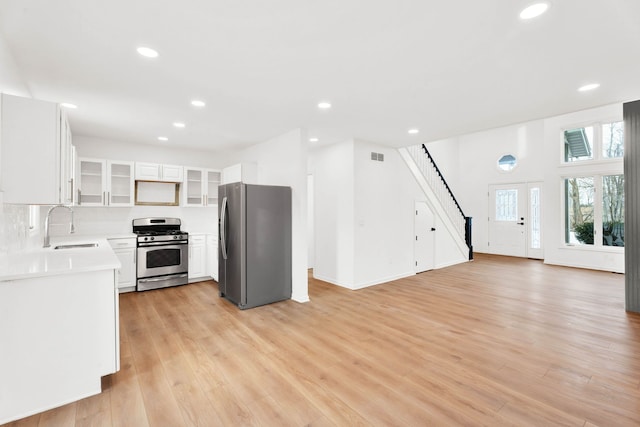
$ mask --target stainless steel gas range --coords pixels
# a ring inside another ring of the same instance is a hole
[[[181,220],[177,218],[142,218],[133,220],[133,231],[137,236],[137,281],[136,290],[141,291],[179,285],[188,284],[188,233],[180,230]]]

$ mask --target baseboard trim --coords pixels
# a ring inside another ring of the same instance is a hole
[[[314,274],[314,278],[323,281],[330,283],[337,286],[352,290],[357,290],[389,282],[411,276],[415,275],[415,272],[411,271],[409,272],[405,272],[395,275],[386,277],[381,279],[377,279],[373,281],[366,282],[362,282],[350,285],[343,283],[338,282],[334,279]]]

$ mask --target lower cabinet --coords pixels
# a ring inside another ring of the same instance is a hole
[[[206,246],[207,254],[206,265],[207,271],[206,273],[208,277],[210,277],[216,281],[218,281],[218,239],[217,235],[213,234],[208,234],[206,237]]]
[[[189,260],[188,277],[190,282],[193,282],[207,279],[206,270],[206,260],[207,254],[205,242],[207,237],[203,234],[189,234]]]
[[[98,271],[72,272],[65,274],[19,279],[0,282],[0,342],[2,346],[0,359],[0,425],[97,394],[102,391],[101,377],[118,372],[120,365],[119,330],[119,306],[118,295],[115,289],[115,273],[112,268]]]
[[[121,264],[121,268],[117,272],[117,286],[120,293],[125,292],[135,291],[136,287],[136,237],[128,237],[126,238],[110,238],[108,241]]]
[[[188,272],[189,282],[195,282],[213,279],[218,281],[218,268],[217,235],[213,234],[189,234],[189,270]]]

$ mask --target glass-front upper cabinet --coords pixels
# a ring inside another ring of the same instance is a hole
[[[125,161],[115,161],[100,159],[95,159],[81,158],[79,161],[79,174],[80,182],[78,200],[79,206],[133,206],[134,202],[134,163]]]
[[[220,183],[220,171],[210,169],[192,168],[185,168],[185,177],[183,193],[183,206],[217,206],[217,198],[218,186]]]

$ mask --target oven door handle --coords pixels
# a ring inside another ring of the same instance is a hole
[[[144,279],[138,279],[138,282],[143,283],[158,282],[167,280],[167,279],[166,275],[165,277],[161,277]],[[182,274],[178,275],[171,275],[171,278],[182,278],[187,277],[187,274]]]
[[[219,232],[221,240],[221,250],[223,259],[227,260],[228,256],[226,244],[226,231],[225,233],[226,225],[226,217],[227,203],[228,201],[226,196],[222,200],[220,229]]]
[[[159,246],[167,246],[184,245],[188,244],[188,240],[175,240],[171,241],[149,242],[138,243],[139,248],[140,247]]]

